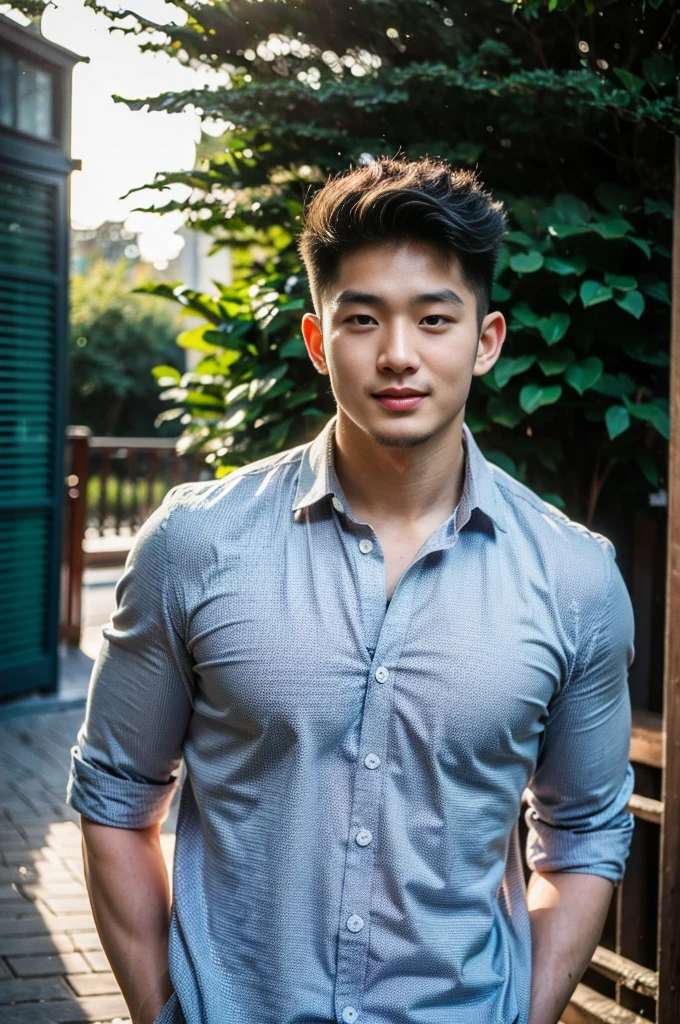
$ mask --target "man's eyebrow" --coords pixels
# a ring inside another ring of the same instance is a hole
[[[345,289],[338,297],[336,301],[338,305],[348,303],[354,303],[370,305],[385,305],[385,299],[375,294],[365,292],[355,289]]]
[[[415,305],[435,303],[452,303],[456,305],[464,305],[464,300],[454,291],[450,289],[444,289],[436,291],[421,294],[410,299],[410,304]]]
[[[452,289],[445,288],[440,290],[420,294],[413,297],[409,300],[410,305],[417,305],[437,303],[452,303],[463,307],[465,301]],[[349,303],[354,303],[377,306],[386,304],[386,300],[380,296],[355,289],[345,289],[338,297],[336,301],[338,305]]]

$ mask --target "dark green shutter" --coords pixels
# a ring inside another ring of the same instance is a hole
[[[55,680],[54,619],[56,613],[55,590],[55,554],[59,548],[55,536],[60,498],[55,469],[61,437],[56,436],[56,408],[59,395],[57,308],[57,186],[37,180],[20,178],[0,170],[0,697],[40,687],[52,688]]]

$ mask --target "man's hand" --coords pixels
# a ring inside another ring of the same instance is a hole
[[[532,947],[532,969],[531,1006],[528,1024],[557,1024],[575,988],[586,969],[601,935],[613,891],[613,884],[602,877],[585,874],[556,872],[541,874],[534,872],[529,883],[527,897],[531,923]]]
[[[83,855],[87,884],[96,925],[103,947],[130,1011],[133,1024],[152,1024],[173,991],[168,969],[168,938],[170,919],[170,897],[168,877],[160,843],[160,825],[138,830],[122,829],[99,825],[82,817]]]

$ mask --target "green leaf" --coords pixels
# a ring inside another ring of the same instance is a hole
[[[673,211],[671,204],[664,199],[655,199],[646,196],[643,200],[643,208],[646,215],[659,214],[668,220],[672,219]]]
[[[526,302],[519,302],[511,308],[511,313],[522,326],[529,327],[533,327],[538,324],[540,317],[530,308]]]
[[[663,367],[668,366],[670,361],[668,352],[663,350],[649,351],[645,349],[644,341],[640,340],[636,340],[625,345],[625,352],[632,358],[638,361],[651,365]]]
[[[549,345],[557,344],[565,335],[572,321],[567,313],[552,313],[549,317],[545,317],[540,319],[537,325],[539,331],[545,342]]]
[[[508,202],[514,219],[524,231],[532,235],[537,235],[539,231],[538,214],[539,210],[535,204],[527,198],[513,199]]]
[[[638,281],[632,276],[622,276],[610,274],[605,274],[605,283],[616,290],[630,291],[638,287]]]
[[[281,358],[294,358],[307,359],[307,351],[303,340],[299,337],[295,337],[285,342],[278,351]]]
[[[511,429],[515,427],[522,420],[522,415],[521,411],[518,407],[517,402],[506,397],[492,397],[487,404],[487,413],[489,417],[493,422]]]
[[[631,377],[625,373],[620,373],[616,375],[604,373],[601,376],[591,387],[596,393],[615,398],[621,398],[625,395],[631,395],[635,390],[635,384]]]
[[[662,302],[670,306],[671,302],[668,285],[666,281],[659,280],[641,286],[642,290],[645,294]]]
[[[575,357],[573,351],[566,349],[559,354],[549,359],[538,359],[538,365],[544,374],[549,377],[558,375],[563,373],[570,364],[574,361]]]
[[[609,300],[613,297],[613,290],[609,287],[593,280],[586,280],[581,285],[579,293],[584,307],[588,307]]]
[[[222,336],[210,325],[204,325],[182,332],[177,338],[177,344],[181,347],[208,354],[217,353],[222,346],[219,344],[214,344],[212,339],[217,339],[222,340]],[[224,343],[227,340],[225,336]]]
[[[544,502],[553,506],[562,511],[566,509],[566,504],[560,495],[553,492],[540,494],[540,496]]]
[[[491,298],[493,302],[504,302],[511,298],[511,293],[509,289],[497,282],[494,282],[491,294]]]
[[[637,246],[644,253],[648,260],[651,259],[651,249],[648,242],[641,238],[634,236],[627,236],[629,241]]]
[[[576,225],[556,223],[551,223],[548,228],[549,234],[554,237],[563,239],[590,233],[590,225]]]
[[[308,402],[313,401],[317,396],[317,388],[308,388],[301,392],[296,392],[289,398],[284,403],[287,410],[293,409]]]
[[[616,304],[639,320],[645,308],[645,301],[643,296],[639,291],[635,290],[626,293],[622,296],[616,297],[615,300]]]
[[[613,239],[625,237],[629,231],[633,231],[633,225],[628,221],[622,218],[608,217],[610,218],[600,218],[597,222],[593,222],[590,226],[592,230],[605,239]]]
[[[552,206],[559,221],[564,224],[573,225],[584,225],[592,218],[592,212],[589,206],[582,200],[573,194],[567,193],[557,194],[554,200]]]
[[[654,86],[662,88],[671,84],[676,80],[676,69],[672,61],[659,54],[656,54],[644,60],[642,66],[645,79]]]
[[[187,393],[185,400],[186,404],[200,409],[219,410],[224,410],[224,399],[202,391],[192,391]]]
[[[670,435],[670,419],[668,410],[653,403],[634,403],[627,399],[624,399],[625,403],[630,415],[652,424],[659,434],[668,439]]]
[[[180,372],[175,367],[163,364],[153,367],[151,372],[158,382],[160,386],[166,387],[173,383],[179,383],[181,376]]]
[[[530,355],[515,357],[500,357],[493,369],[494,377],[500,388],[504,388],[513,376],[523,373],[535,363],[537,357]]]
[[[569,305],[571,305],[578,293],[576,289],[571,287],[563,286],[558,290],[559,296]]]
[[[565,276],[574,274],[579,276],[586,270],[587,264],[585,258],[581,256],[568,257],[554,256],[550,256],[545,259],[544,265],[546,269],[560,276]]]
[[[581,362],[573,365],[568,368],[565,373],[565,380],[581,395],[597,381],[601,376],[603,372],[603,363],[601,359],[593,356],[587,358]]]
[[[269,440],[278,451],[283,445],[293,420],[292,418],[287,418],[278,423],[271,428],[269,432]]]
[[[627,70],[622,68],[614,68],[613,73],[622,83],[628,91],[635,95],[640,94],[645,85],[645,80]]]
[[[510,231],[505,234],[506,240],[522,246],[526,248],[532,247],[536,244],[534,239],[529,235],[522,231]]]
[[[613,405],[608,408],[605,414],[605,423],[609,438],[613,440],[628,429],[630,425],[630,415],[627,409],[622,405]]]
[[[517,273],[523,274],[537,272],[543,265],[544,259],[541,253],[535,250],[525,253],[517,253],[511,256],[509,263],[511,269]]]
[[[636,204],[637,197],[635,190],[618,184],[608,183],[600,183],[596,190],[596,197],[601,206],[611,214],[619,214],[624,211],[629,211],[633,209]]]
[[[638,452],[634,458],[640,467],[647,481],[654,487],[658,487],[660,479],[659,469],[650,455],[645,452]]]
[[[525,412],[529,414],[534,412],[542,406],[552,404],[558,401],[562,393],[562,388],[559,384],[546,387],[534,384],[528,384],[523,387],[520,393],[519,399],[520,405]]]
[[[495,450],[485,450],[484,455],[487,460],[501,469],[515,478],[517,473],[517,468],[513,459],[505,453]]]

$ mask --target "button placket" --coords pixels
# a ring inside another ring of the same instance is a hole
[[[348,832],[340,909],[335,992],[336,1019],[342,1022],[345,1007],[350,1006],[361,1016],[370,934],[374,876],[379,855],[378,828],[383,801],[385,770],[377,770],[385,761],[394,683],[398,676],[399,655],[406,639],[414,595],[412,586],[401,587],[399,595],[391,603],[388,617],[385,613],[384,560],[361,552],[357,540],[344,533],[344,540],[348,547],[353,547],[367,648],[373,648],[373,656],[368,670],[359,739],[359,755],[356,762],[355,787]],[[383,681],[378,684],[376,673]]]

